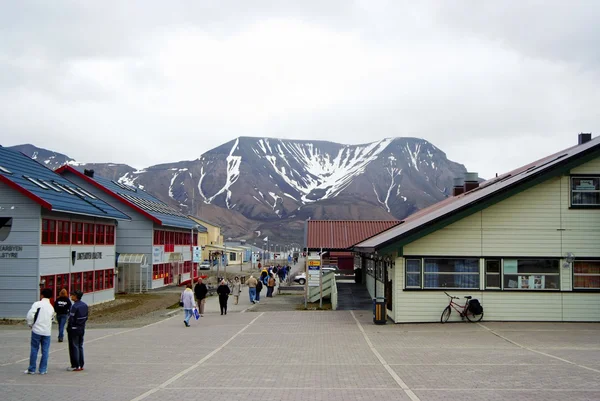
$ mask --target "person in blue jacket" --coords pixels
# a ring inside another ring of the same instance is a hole
[[[67,329],[69,345],[69,353],[71,365],[67,370],[72,371],[84,371],[84,352],[83,347],[85,330],[85,326],[88,319],[88,306],[81,299],[84,293],[80,290],[76,290],[71,293],[71,299],[73,302],[70,313]]]

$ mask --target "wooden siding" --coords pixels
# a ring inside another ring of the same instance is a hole
[[[4,241],[0,241],[1,246],[15,245],[24,247],[18,254],[18,258],[6,258],[0,259],[0,318],[24,318],[32,303],[39,300],[39,273],[38,264],[41,221],[41,206],[3,183],[0,183],[0,217],[13,217],[12,225],[10,233]]]
[[[600,174],[600,158],[597,158],[579,166],[571,170],[571,174],[593,174],[595,175]]]

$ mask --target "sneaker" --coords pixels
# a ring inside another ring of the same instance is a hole
[[[84,369],[83,367],[79,367],[73,370],[73,371],[77,372],[85,370]]]
[[[46,370],[45,372],[39,372],[40,375],[46,375],[47,374]]]
[[[67,367],[66,370],[69,371],[74,371],[78,368],[74,367]]]
[[[63,338],[59,338],[58,341],[60,343],[64,342],[63,341]]]
[[[33,371],[34,372],[27,370],[23,372],[25,373],[23,374],[28,374],[33,375],[36,373]]]

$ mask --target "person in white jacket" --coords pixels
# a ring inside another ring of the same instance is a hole
[[[52,318],[54,313],[54,307],[49,303],[53,293],[51,289],[46,288],[41,291],[41,300],[33,304],[26,317],[27,322],[32,331],[31,336],[31,344],[29,368],[23,373],[32,374],[36,374],[36,364],[38,351],[41,345],[42,354],[39,366],[39,374],[47,374],[47,369],[48,359],[51,340]]]

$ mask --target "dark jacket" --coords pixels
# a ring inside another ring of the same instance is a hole
[[[71,308],[70,313],[67,329],[69,331],[78,334],[82,334],[85,330],[85,326],[88,319],[88,306],[80,300],[74,303]]]
[[[258,281],[257,285],[256,286],[256,292],[259,293],[260,293],[263,287],[262,281]]]
[[[69,315],[72,304],[71,301],[68,297],[60,297],[58,298],[57,298],[54,304],[54,309],[57,315]]]
[[[219,285],[217,289],[217,293],[219,296],[219,298],[224,298],[226,299],[230,293],[230,288],[226,285],[222,285]]]
[[[197,299],[200,300],[204,299],[206,296],[208,291],[206,285],[203,283],[197,283],[194,288],[194,293]]]

